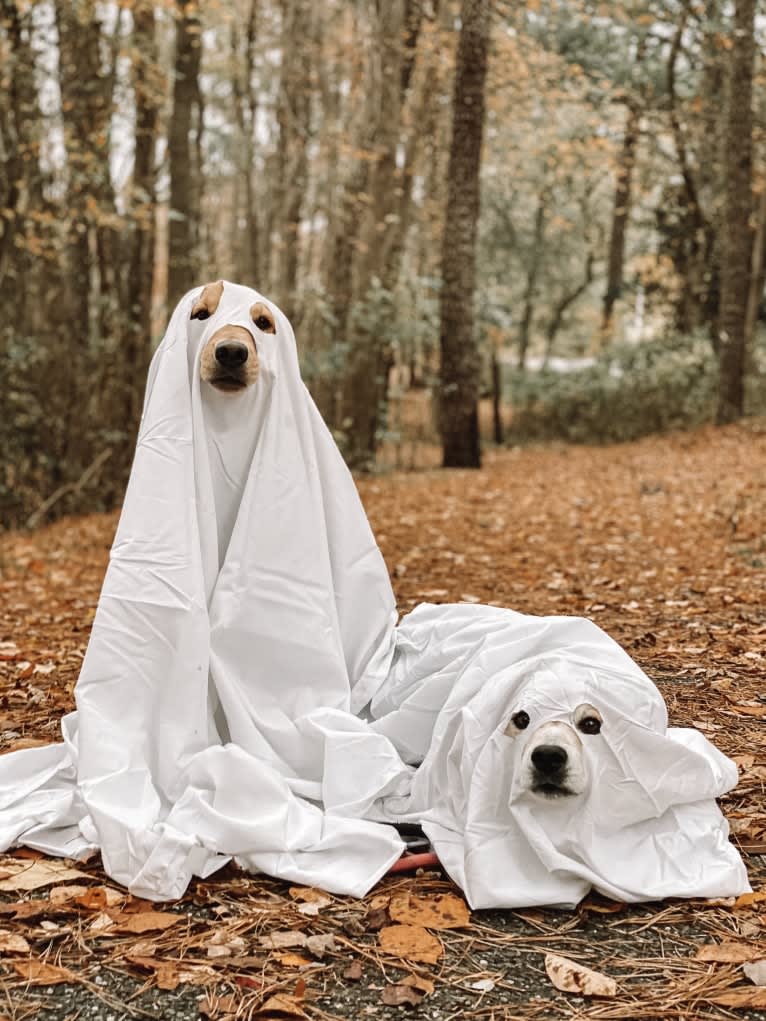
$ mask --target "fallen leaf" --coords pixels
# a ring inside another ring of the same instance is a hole
[[[304,1017],[305,1013],[302,1006],[301,1001],[294,997],[284,994],[277,994],[268,999],[264,1003],[255,1013],[249,1016],[257,1018],[277,1015],[293,1017]]]
[[[744,894],[737,897],[734,902],[734,908],[737,909],[751,906],[752,904],[761,902],[766,900],[766,891],[755,891],[753,892]]]
[[[391,1006],[409,1005],[414,1006],[418,1005],[424,999],[423,994],[419,992],[410,986],[403,983],[387,985],[384,989],[381,996],[381,1000],[383,1004]]]
[[[715,996],[707,998],[709,1003],[736,1008],[766,1008],[766,988],[758,986],[747,986],[733,989]]]
[[[429,979],[423,976],[412,973],[402,980],[401,984],[408,985],[424,993],[429,995],[433,993],[435,989],[435,984]]]
[[[381,949],[388,954],[407,960],[429,963],[436,963],[442,956],[443,950],[439,940],[422,927],[412,925],[397,924],[381,929],[378,936]]]
[[[476,981],[475,983],[471,983],[470,988],[478,990],[482,992],[489,992],[495,988],[495,983],[492,979],[487,978]]]
[[[289,892],[291,899],[301,902],[297,910],[301,913],[307,915],[317,915],[321,909],[332,904],[332,898],[323,891],[310,887],[290,887]]]
[[[392,896],[389,907],[389,913],[392,921],[435,929],[449,929],[467,927],[470,923],[470,912],[464,900],[452,893],[440,894],[424,897],[417,896],[405,891]]]
[[[30,946],[28,942],[22,935],[4,930],[0,930],[0,953],[30,953]]]
[[[307,937],[305,947],[316,957],[322,959],[326,953],[333,953],[336,949],[335,940],[333,934],[318,934]]]
[[[184,916],[174,913],[151,911],[146,911],[134,914],[115,913],[112,917],[115,932],[139,934],[152,931],[163,931],[183,920]]]
[[[90,878],[87,874],[69,866],[64,861],[39,859],[31,861],[26,860],[22,861],[11,859],[4,859],[1,867],[10,874],[7,878],[0,880],[0,890],[9,891],[29,891],[73,879]]]
[[[343,977],[351,981],[359,981],[363,975],[363,968],[361,962],[357,961],[353,961],[342,973]]]
[[[303,932],[296,930],[279,930],[260,938],[259,943],[262,947],[269,949],[285,949],[293,947],[305,947],[307,942],[307,937]]]
[[[545,957],[545,965],[546,971],[551,981],[556,988],[562,991],[571,992],[586,996],[601,996],[608,997],[615,996],[617,992],[617,985],[614,979],[555,954],[547,953]]]
[[[279,963],[289,967],[300,967],[308,965],[315,965],[315,962],[311,959],[296,953],[288,952],[283,954],[277,954],[276,956]]]
[[[724,942],[725,943],[705,945],[697,949],[695,957],[699,961],[719,963],[740,963],[753,961],[766,957],[766,950],[750,943]]]
[[[766,959],[760,959],[755,961],[744,963],[742,970],[751,982],[758,986],[766,986]]]
[[[69,970],[34,959],[10,962],[15,971],[31,986],[44,986],[65,983],[74,983],[78,981],[77,976]]]
[[[213,1019],[228,1014],[235,1014],[237,1010],[237,999],[232,995],[217,996],[210,991],[198,1000],[198,1007],[199,1013],[205,1017]]]
[[[242,955],[247,949],[247,940],[224,929],[214,933],[212,937],[207,944],[207,956],[211,958]]]

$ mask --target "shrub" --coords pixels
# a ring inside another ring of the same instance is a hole
[[[558,439],[571,442],[600,443],[626,441],[653,433],[690,428],[712,419],[715,411],[718,377],[716,357],[707,337],[697,335],[676,337],[633,345],[622,345],[605,352],[589,367],[568,373],[541,371],[534,373],[515,372],[507,382],[506,393],[513,411],[508,437],[510,443]],[[750,381],[748,396],[749,411],[759,411],[763,398],[760,375],[756,369]]]

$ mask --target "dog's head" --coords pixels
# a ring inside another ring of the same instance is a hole
[[[235,393],[243,390],[255,383],[259,374],[259,359],[255,336],[259,333],[276,333],[275,315],[263,301],[257,301],[248,309],[248,327],[239,323],[223,322],[207,339],[200,358],[200,373],[202,380],[222,392]],[[192,306],[190,319],[200,321],[208,319],[217,312],[224,292],[223,280],[206,285]]]
[[[505,730],[506,735],[523,742],[519,760],[521,789],[547,799],[582,795],[589,789],[590,775],[584,741],[593,740],[601,731],[603,721],[600,712],[589,703],[582,703],[576,707],[569,720],[540,720],[532,727],[529,713],[521,707],[513,713]]]

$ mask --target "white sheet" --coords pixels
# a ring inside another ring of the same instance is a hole
[[[408,761],[423,759],[408,796],[385,798],[381,807],[390,819],[420,820],[439,857],[474,908],[544,905],[573,906],[593,887],[604,894],[628,902],[675,896],[724,897],[750,890],[739,852],[728,841],[728,826],[714,799],[737,785],[737,767],[697,731],[667,728],[666,708],[658,690],[625,652],[591,621],[572,617],[532,617],[493,607],[463,605],[418,607],[400,623],[396,655],[388,681],[373,700],[374,730],[390,737]],[[575,711],[582,703],[594,706],[604,721],[599,735],[580,734],[590,780],[581,795],[548,799],[530,790],[524,781],[524,752],[540,724],[557,720],[575,726]],[[522,709],[530,718],[528,728],[518,732],[509,722]]]
[[[189,319],[199,287],[180,301],[152,364],[135,461],[76,695],[77,710],[62,720],[63,744],[9,754],[0,759],[0,848],[19,843],[72,858],[99,847],[107,874],[139,895],[159,901],[181,896],[193,875],[208,876],[232,856],[246,868],[356,896],[364,894],[399,856],[403,845],[393,828],[375,820],[422,819],[443,862],[475,907],[574,902],[592,885],[623,899],[739,893],[749,887],[713,798],[736,783],[736,769],[700,735],[665,730],[664,706],[654,686],[616,645],[587,620],[528,617],[487,607],[419,607],[397,629],[390,583],[350,475],[301,380],[291,326],[275,306],[276,335],[260,332],[248,312],[261,295],[227,282],[216,312],[204,322]],[[588,744],[594,782],[588,794],[552,804],[518,793],[513,781],[524,741],[501,733],[517,703],[565,719],[585,692],[604,714],[604,734]],[[245,393],[222,394],[199,379],[199,357],[206,340],[223,324],[241,325],[256,338],[261,376]]]

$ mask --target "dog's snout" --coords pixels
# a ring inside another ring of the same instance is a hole
[[[532,751],[531,758],[534,765],[539,772],[546,775],[554,775],[560,772],[566,764],[568,758],[566,750],[562,747],[558,745],[540,745]]]
[[[235,368],[245,363],[248,358],[248,349],[246,344],[235,340],[226,340],[218,343],[215,348],[215,358],[218,363],[225,368]]]

